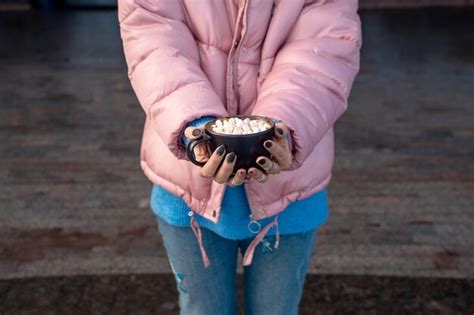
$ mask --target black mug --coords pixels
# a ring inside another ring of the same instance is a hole
[[[187,146],[187,154],[190,161],[198,166],[204,166],[206,162],[201,162],[196,160],[194,152],[194,148],[200,143],[207,142],[211,153],[215,151],[220,145],[224,145],[226,149],[226,154],[233,152],[236,154],[236,162],[232,173],[232,177],[241,168],[248,170],[251,167],[255,167],[261,170],[265,170],[255,160],[260,156],[265,156],[270,158],[271,154],[263,147],[263,143],[267,140],[272,140],[274,136],[275,128],[273,120],[267,117],[251,115],[236,115],[217,118],[210,121],[205,124],[205,134],[199,139],[190,140]],[[256,119],[265,121],[269,123],[271,127],[263,131],[247,134],[231,134],[217,133],[213,131],[211,126],[218,120],[231,118],[236,117],[242,119],[248,118],[252,120]]]

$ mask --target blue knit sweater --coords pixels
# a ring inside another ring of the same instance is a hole
[[[217,225],[195,212],[195,217],[200,226],[211,230],[222,237],[229,239],[237,240],[254,237],[256,235],[248,228],[250,209],[243,184],[235,187],[227,186],[223,197],[221,214]],[[327,221],[328,215],[327,190],[325,189],[303,200],[298,200],[288,205],[286,209],[279,214],[278,223],[280,234],[291,234],[304,232],[317,227]],[[151,207],[155,215],[159,216],[167,222],[176,226],[189,226],[191,220],[187,213],[190,209],[181,198],[169,192],[157,185],[153,185],[151,196]],[[190,126],[199,126],[214,118],[213,116],[204,116],[190,123]],[[274,216],[256,221],[260,223],[262,228],[273,220]],[[268,231],[267,235],[275,235],[276,229],[274,226]],[[183,141],[186,146],[189,141],[183,134]]]

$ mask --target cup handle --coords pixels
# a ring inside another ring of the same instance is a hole
[[[207,162],[203,162],[197,161],[194,152],[194,148],[200,143],[206,141],[210,141],[211,137],[205,134],[201,137],[203,138],[190,140],[187,146],[187,155],[190,161],[194,164],[201,167],[205,165],[206,163]]]

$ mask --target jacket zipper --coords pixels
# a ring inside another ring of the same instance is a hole
[[[236,91],[238,92],[238,90],[236,90],[237,82],[236,77],[237,69],[236,64],[237,56],[237,52],[239,52],[239,48],[243,39],[247,32],[247,27],[245,31],[245,32],[241,37],[239,41],[237,46],[234,48],[233,65],[232,63],[234,79],[233,82],[234,94],[238,105],[239,100],[237,97],[238,93],[235,93]],[[247,11],[248,4],[250,0],[246,0],[246,2],[244,6],[244,15],[243,19],[244,19],[246,24],[247,18]],[[223,187],[223,191],[222,196],[220,203],[222,204],[223,198],[225,194],[225,192],[227,188],[227,184],[226,183]],[[213,217],[214,217],[218,216],[215,210],[213,210]],[[246,193],[248,199],[248,195],[246,187],[244,186]]]
[[[241,47],[241,44],[244,39],[246,34],[248,30],[247,28],[248,24],[247,22],[248,18],[248,8],[250,0],[246,0],[244,7],[244,14],[243,18],[245,25],[245,31],[240,38],[238,45],[234,47],[234,51],[232,68],[234,78],[233,79],[233,87],[235,98],[237,103],[237,107],[240,100],[240,96],[238,92],[238,88],[237,83],[238,83],[237,68],[238,53],[240,52],[239,48]],[[250,207],[251,212],[249,216],[249,230],[251,224],[257,224],[258,232],[261,228],[259,222],[255,221],[253,210],[251,206]],[[250,196],[248,189],[246,184],[243,184],[245,193],[248,201]],[[225,184],[223,192],[223,197],[227,188],[227,184]],[[222,202],[222,197],[221,202]]]
[[[237,105],[237,107],[240,102],[240,94],[238,88],[238,69],[237,62],[240,51],[241,43],[243,42],[248,30],[248,8],[250,0],[246,0],[244,7],[243,25],[245,26],[245,32],[243,33],[235,50],[233,66],[233,70],[234,78],[233,83],[236,99]]]
[[[235,93],[237,102],[238,105],[240,102],[240,94],[238,88],[238,69],[236,60],[238,60],[238,54],[240,51],[240,47],[248,31],[248,9],[250,1],[251,0],[247,0],[245,4],[244,11],[244,18],[243,23],[245,26],[245,31],[242,36],[236,48],[236,52],[234,56],[233,72],[234,76],[234,90],[238,93]],[[249,225],[253,223],[259,223],[255,219],[252,207],[249,198],[250,194],[248,188],[246,184],[242,184],[244,185],[244,189],[247,199],[249,202],[250,211],[249,220],[250,220]]]

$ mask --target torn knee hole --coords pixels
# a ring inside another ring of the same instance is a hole
[[[183,282],[184,278],[184,274],[181,272],[175,272],[174,275],[177,282],[177,288],[180,292],[185,293],[187,293],[187,291],[184,286]]]

